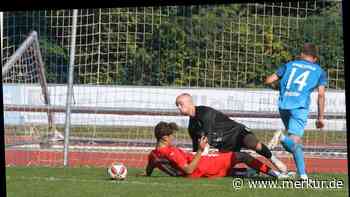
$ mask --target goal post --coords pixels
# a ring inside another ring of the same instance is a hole
[[[10,56],[7,62],[2,68],[2,82],[5,87],[13,92],[19,92],[23,90],[28,86],[37,84],[40,88],[40,96],[37,98],[42,99],[42,105],[38,105],[50,109],[51,106],[50,97],[48,86],[46,79],[45,68],[40,49],[37,32],[36,31],[32,31],[18,48],[12,56]],[[35,140],[42,142],[48,138],[51,133],[55,132],[53,114],[51,110],[46,110],[47,118],[47,128],[41,128],[45,130],[44,133],[38,131],[34,124],[27,127],[24,125],[16,131],[16,127],[9,130],[13,130],[12,135],[5,131],[5,139],[7,139],[7,146],[11,146],[11,143],[18,145],[22,143],[28,144],[29,143],[39,143]],[[4,103],[4,112],[8,111],[9,106],[15,107],[17,110],[9,110],[18,114],[22,111],[26,111],[26,107],[25,103],[18,103],[14,102],[11,104],[7,102],[13,102],[6,99]],[[13,100],[20,99],[14,97],[20,97],[22,96],[9,93]],[[32,110],[32,112],[36,112],[38,110]],[[25,138],[27,137],[35,137],[33,138]],[[29,132],[25,131],[29,129]],[[29,141],[33,139],[33,142]]]
[[[17,72],[22,72],[24,78],[23,78],[26,83],[25,75],[29,74],[25,72],[35,72],[37,76],[37,81],[40,85],[45,105],[50,107],[50,97],[47,84],[44,65],[40,50],[37,32],[33,30],[28,37],[16,51],[9,59],[6,64],[2,68],[2,73],[3,83],[13,83],[17,82],[15,78],[18,76],[16,76]],[[48,111],[48,122],[49,128],[51,131],[53,124],[53,116],[52,112]],[[31,71],[27,70],[29,69],[34,69]],[[31,66],[33,68],[27,68]]]

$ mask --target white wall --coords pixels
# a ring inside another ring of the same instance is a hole
[[[224,89],[202,88],[171,88],[149,87],[121,86],[83,86],[79,85],[74,87],[74,100],[75,106],[102,107],[124,107],[150,109],[169,109],[176,110],[175,99],[178,94],[185,92],[192,94],[196,105],[207,105],[220,110],[252,111],[265,112],[277,112],[277,106],[278,92],[267,89]],[[105,115],[86,114],[72,114],[72,124],[76,124],[140,126],[153,126],[161,120],[170,121],[174,121],[183,126],[187,126],[189,120],[185,117],[144,116]],[[18,85],[12,85],[4,84],[3,88],[4,98],[4,104],[44,105],[43,99],[41,96],[41,90],[39,86]],[[32,123],[45,123],[47,119],[46,113],[5,112],[5,124]],[[345,113],[345,91],[326,91],[326,113]],[[283,128],[282,123],[279,119],[250,118],[234,118],[241,121],[251,128],[272,129]],[[49,87],[51,101],[52,105],[65,105],[66,85],[53,85]],[[330,120],[327,121],[325,130],[333,130],[346,131],[346,120]],[[316,102],[317,94],[313,92],[310,112],[317,112],[317,107]],[[64,114],[55,113],[55,122],[59,124],[64,124]],[[310,120],[306,129],[314,129],[314,120]]]

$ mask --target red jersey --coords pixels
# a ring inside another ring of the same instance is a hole
[[[176,147],[172,146],[157,148],[151,151],[149,155],[149,162],[153,164],[157,168],[171,176],[186,176],[194,178],[199,177],[221,177],[230,175],[232,167],[237,163],[234,152],[218,153],[201,156],[200,160],[197,167],[191,174],[187,175],[183,170],[184,166],[192,161],[194,154],[189,152],[186,152]]]

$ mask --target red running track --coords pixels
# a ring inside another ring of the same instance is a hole
[[[144,168],[147,161],[147,154],[137,153],[104,152],[69,152],[69,161],[68,165],[71,167],[82,167],[86,166],[95,167],[106,167],[113,162],[117,161],[123,163],[129,167]],[[5,150],[6,164],[8,166],[38,166],[59,167],[63,166],[63,152],[53,151],[37,151],[15,150]],[[308,173],[348,173],[347,158],[305,158],[306,166]],[[290,170],[295,170],[294,163],[291,158],[281,158],[287,165]]]

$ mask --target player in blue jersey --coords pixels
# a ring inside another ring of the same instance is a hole
[[[282,132],[276,132],[268,147],[273,148],[280,141],[285,150],[293,154],[293,157],[297,168],[297,172],[301,179],[308,179],[305,169],[303,146],[302,145],[302,138],[306,124],[309,111],[310,99],[310,95],[316,88],[318,92],[318,118],[316,122],[316,128],[324,128],[325,87],[327,82],[325,71],[316,63],[318,59],[318,51],[315,45],[310,43],[305,43],[299,59],[287,63],[281,66],[277,71],[277,72],[267,77],[265,83],[269,85],[275,86],[275,82],[279,81],[279,91],[280,93],[278,102],[279,112],[284,125],[289,135],[283,135]]]

